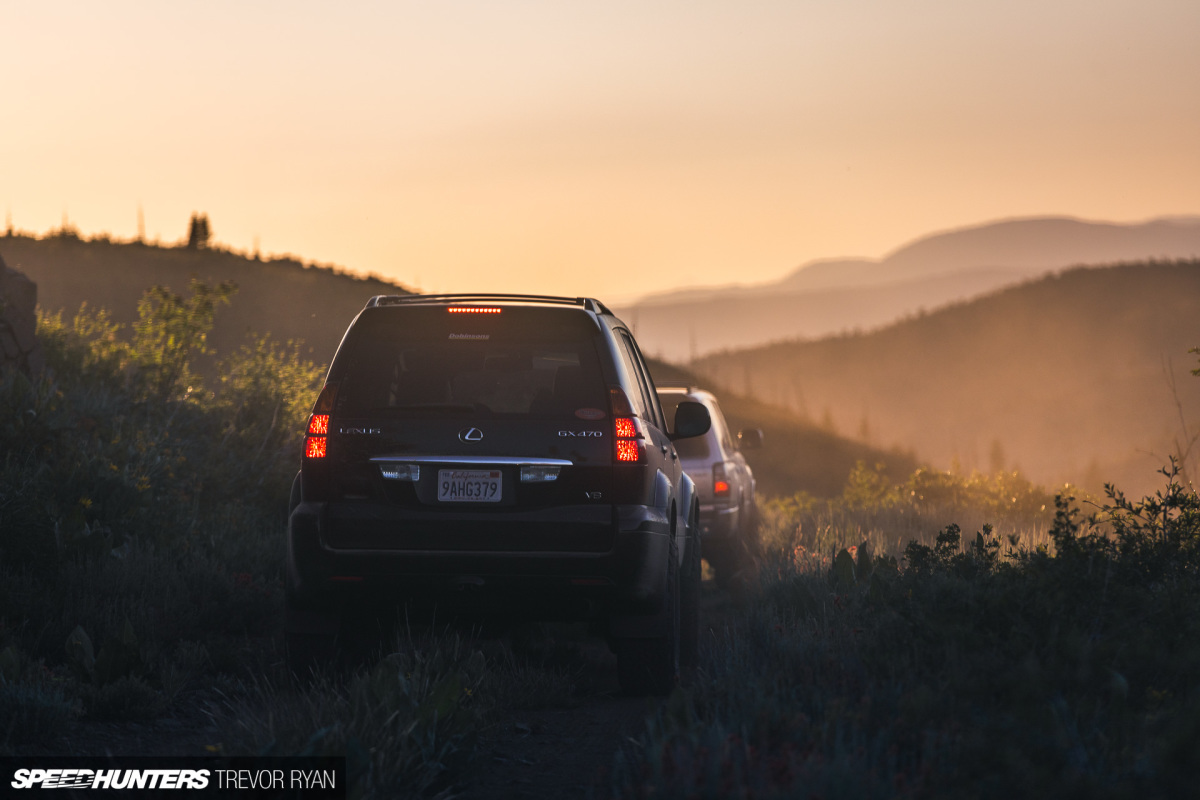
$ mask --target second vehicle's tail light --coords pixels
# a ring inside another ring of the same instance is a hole
[[[307,459],[318,459],[325,458],[327,453],[327,438],[330,428],[331,416],[337,392],[337,384],[329,383],[324,386],[314,406],[307,429],[303,456]]]
[[[727,497],[730,493],[730,485],[728,481],[724,463],[722,462],[713,463],[713,492],[716,497]]]

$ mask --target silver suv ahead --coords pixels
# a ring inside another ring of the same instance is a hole
[[[733,437],[716,398],[707,391],[686,387],[664,387],[658,389],[658,396],[670,428],[676,410],[682,402],[699,403],[708,409],[712,424],[706,435],[676,442],[676,448],[685,471],[694,481],[700,504],[700,523],[703,555],[712,568],[719,583],[725,584],[749,564],[749,557],[757,542],[757,523],[754,475],[740,450],[762,447],[762,433],[760,429],[741,430]]]

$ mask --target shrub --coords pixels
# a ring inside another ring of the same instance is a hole
[[[297,345],[256,338],[215,365],[212,391],[204,387],[200,363],[216,308],[231,297],[232,287],[194,283],[187,297],[152,288],[139,306],[140,320],[130,332],[113,323],[105,312],[82,308],[69,323],[59,315],[40,315],[39,330],[50,369],[37,380],[6,374],[0,388],[0,649],[13,644],[50,663],[79,666],[71,691],[83,697],[94,714],[123,717],[151,714],[162,705],[164,684],[180,680],[168,656],[178,641],[208,642],[225,636],[274,633],[280,616],[279,539],[290,481],[298,460],[303,417],[318,388],[322,369],[300,358]],[[61,646],[76,627],[97,638],[90,669],[73,660]]]
[[[1200,607],[1199,498],[1179,483],[1172,465],[1163,491],[1134,503],[1113,489],[1088,517],[1066,497],[1059,497],[1047,542],[1035,547],[1007,546],[987,527],[963,543],[959,526],[947,525],[929,545],[911,541],[904,553],[904,570],[861,545],[824,558],[777,549],[766,553],[761,598],[709,639],[697,683],[670,700],[637,743],[622,754],[614,778],[614,793],[634,797],[880,797],[909,794],[920,796],[1177,796],[1194,786],[1200,724]]]

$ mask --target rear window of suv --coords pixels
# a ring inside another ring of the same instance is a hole
[[[384,308],[364,312],[346,340],[344,360],[339,354],[338,412],[354,416],[421,417],[456,415],[508,418],[539,417],[596,417],[596,413],[607,414],[607,393],[595,345],[599,327],[588,315],[572,309],[505,307],[497,314],[451,314],[444,306]]]

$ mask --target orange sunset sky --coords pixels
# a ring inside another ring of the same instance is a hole
[[[1200,6],[1195,0],[925,0],[794,0],[790,2],[274,2],[44,2],[0,0],[0,206],[17,230],[43,234],[67,217],[82,233],[134,237],[141,206],[148,239],[181,240],[191,211],[207,212],[217,240],[240,250],[285,253],[381,275],[427,291],[511,291],[594,295],[614,301],[678,286],[771,280],[816,257],[879,256],[919,234],[1004,217],[1059,214],[1119,222],[1200,212]]]

